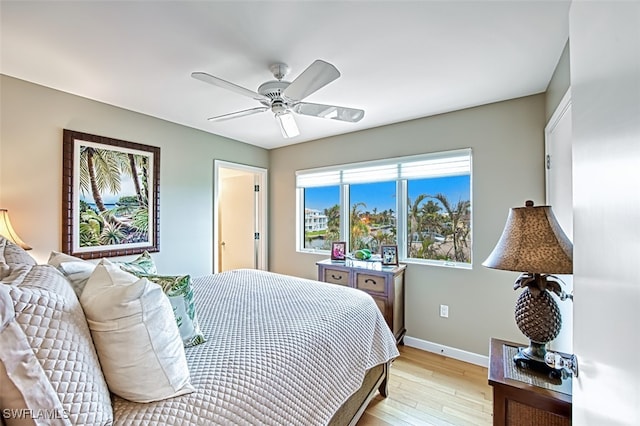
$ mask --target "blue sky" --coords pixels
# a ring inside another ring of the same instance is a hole
[[[456,204],[459,200],[470,200],[470,175],[443,177],[409,181],[408,187],[409,197],[412,201],[420,194],[434,195],[438,193],[444,193],[452,204]],[[382,182],[371,184],[350,185],[351,202],[364,202],[367,207],[360,209],[372,211],[375,206],[378,212],[390,209],[396,210],[395,190],[396,186],[395,182]],[[305,207],[322,211],[327,208],[339,203],[339,186],[329,187],[310,188],[305,191]]]
[[[112,194],[109,192],[104,192],[100,194],[102,197],[103,203],[108,204],[114,204],[123,196],[136,196],[135,186],[131,177],[127,175],[121,174],[120,177],[121,180],[120,185],[121,189],[118,194]],[[80,199],[90,204],[95,204],[95,201],[91,192],[84,194],[80,191]]]

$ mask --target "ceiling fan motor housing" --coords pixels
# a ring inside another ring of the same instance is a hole
[[[272,101],[277,100],[282,100],[282,93],[290,84],[291,82],[274,80],[266,82],[259,86],[258,93],[271,99]],[[269,106],[268,102],[264,101],[263,104]]]

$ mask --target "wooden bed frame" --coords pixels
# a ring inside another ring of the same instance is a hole
[[[364,377],[362,385],[340,408],[334,415],[328,425],[333,426],[355,426],[358,421],[365,411],[371,401],[375,396],[378,390],[383,398],[388,396],[388,389],[389,369],[392,362],[388,362],[374,367],[369,370]]]

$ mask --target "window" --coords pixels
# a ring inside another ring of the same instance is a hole
[[[407,212],[407,258],[425,259],[471,263],[470,182],[470,175],[454,176],[409,180],[407,184],[408,197]]]
[[[315,250],[330,250],[332,241],[338,241],[340,236],[340,186],[328,186],[326,187],[313,187],[304,189],[303,195],[304,199],[304,248]]]
[[[472,257],[471,184],[471,149],[452,151],[299,171],[295,174],[298,193],[298,218],[303,218],[299,225],[298,251],[330,251],[331,241],[348,241],[348,253],[365,247],[378,254],[381,245],[397,244],[399,260],[453,266],[470,266]]]
[[[396,181],[359,184],[349,185],[350,212],[349,217],[349,246],[352,251],[365,248],[369,249],[374,253],[378,253],[381,244],[396,244],[396,222],[395,217],[396,199]]]

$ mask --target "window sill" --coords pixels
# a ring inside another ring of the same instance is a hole
[[[402,263],[419,265],[428,266],[433,266],[454,269],[471,270],[473,269],[473,265],[469,263],[465,263],[445,261],[440,261],[420,259],[411,258],[409,259],[401,259],[400,262]]]

